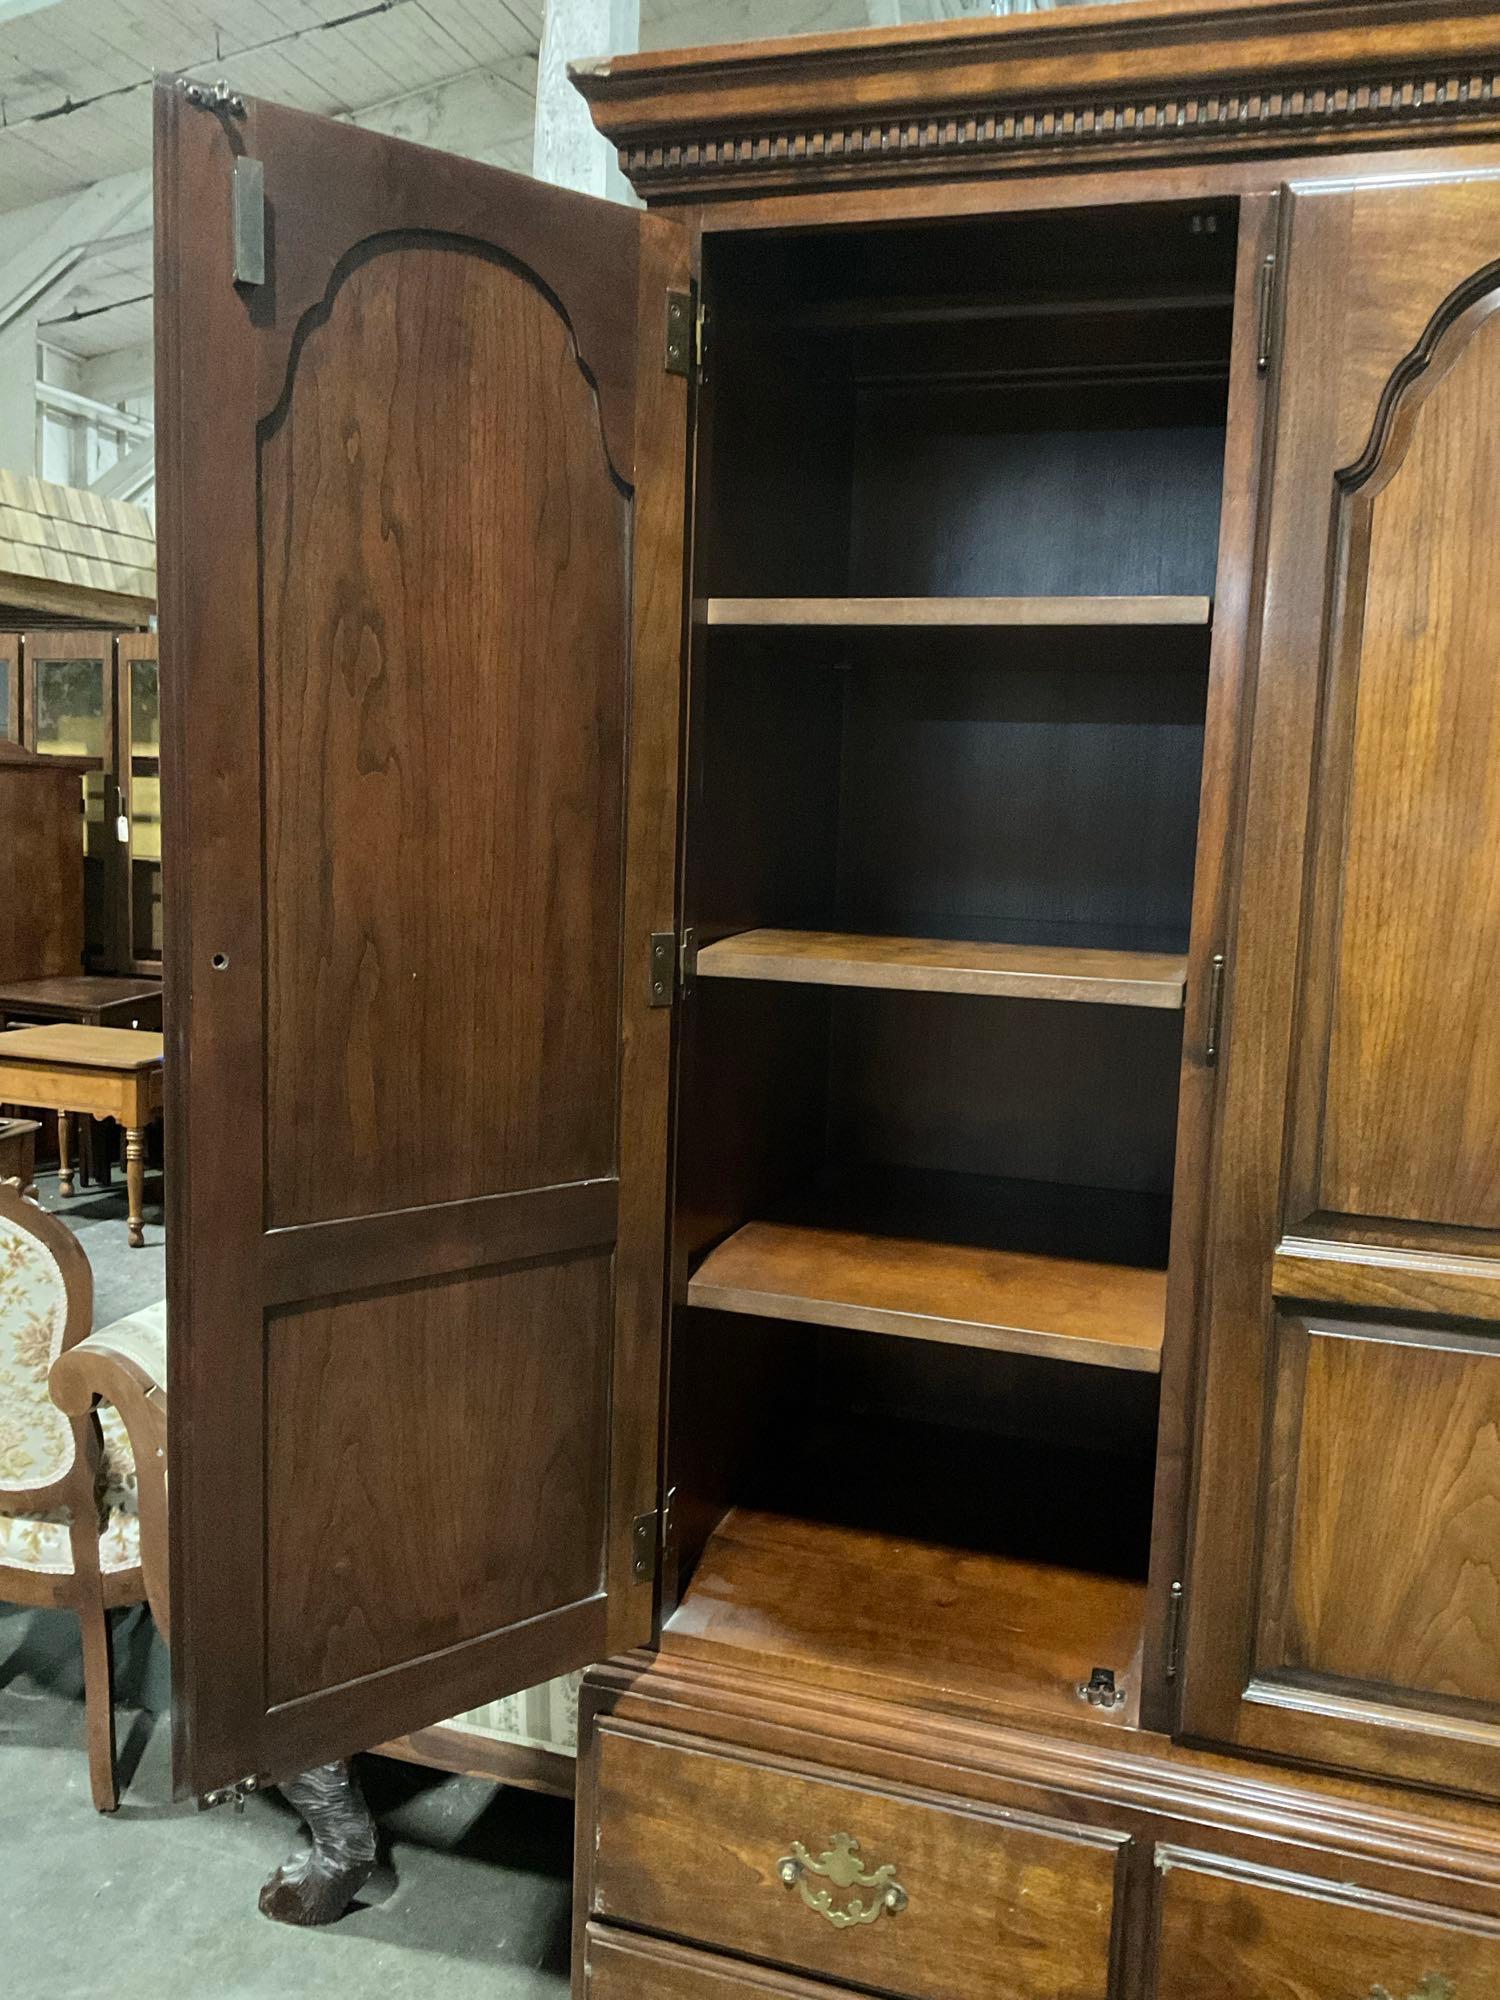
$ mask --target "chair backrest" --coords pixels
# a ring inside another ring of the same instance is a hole
[[[23,1195],[19,1181],[0,1182],[0,1509],[50,1505],[67,1498],[78,1450],[78,1428],[52,1403],[47,1374],[58,1355],[90,1333],[93,1307],[93,1278],[86,1254],[72,1230]]]

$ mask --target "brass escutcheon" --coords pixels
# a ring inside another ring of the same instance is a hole
[[[895,1917],[908,1906],[908,1895],[896,1880],[896,1864],[890,1862],[867,1872],[860,1857],[859,1841],[844,1833],[838,1833],[827,1850],[815,1859],[801,1841],[793,1841],[790,1852],[777,1862],[777,1875],[787,1889],[796,1888],[805,1906],[839,1928],[874,1923],[884,1911]],[[879,1892],[867,1902],[857,1896],[836,1907],[830,1888],[813,1888],[807,1877],[820,1875],[840,1889],[863,1888]]]

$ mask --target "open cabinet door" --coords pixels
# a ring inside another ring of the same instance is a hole
[[[274,1780],[646,1640],[653,1610],[670,1008],[653,1005],[651,933],[672,930],[687,382],[665,364],[669,293],[689,286],[685,234],[662,220],[322,119],[174,85],[157,96],[158,421],[166,895],[172,1630],[177,1783],[197,1793],[253,1775]]]
[[[1237,922],[1230,942],[1195,1538],[1188,1590],[1183,1722],[1190,1733],[1282,1758],[1488,1795],[1500,1793],[1500,823],[1500,175],[1471,172],[1460,178],[1290,190],[1283,202],[1283,314]]]

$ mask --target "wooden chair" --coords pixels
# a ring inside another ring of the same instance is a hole
[[[100,1812],[117,1807],[110,1609],[143,1601],[147,1593],[141,1558],[142,1535],[135,1461],[124,1421],[114,1407],[66,1414],[49,1395],[49,1373],[88,1344],[93,1308],[93,1278],[85,1251],[67,1225],[24,1196],[19,1180],[0,1183],[0,1598],[31,1606],[63,1606],[75,1611],[81,1626],[90,1775],[93,1800]],[[105,1330],[93,1341],[150,1339],[150,1311]]]

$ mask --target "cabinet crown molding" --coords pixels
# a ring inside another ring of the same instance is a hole
[[[1184,161],[1249,153],[1500,136],[1500,5],[1494,0],[1359,0],[1126,0],[1126,4],[626,56],[573,67],[573,79],[638,192],[653,199],[705,199],[767,189],[874,183],[1083,163]]]

